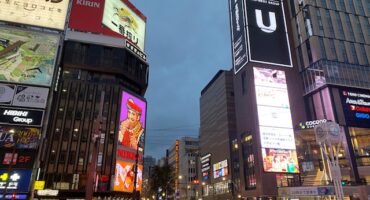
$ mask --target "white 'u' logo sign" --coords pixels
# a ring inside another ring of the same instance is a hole
[[[267,33],[271,33],[275,31],[277,27],[275,13],[273,12],[269,12],[269,18],[270,24],[269,26],[265,26],[262,18],[262,11],[258,9],[255,10],[256,16],[257,24],[259,28],[263,31]]]

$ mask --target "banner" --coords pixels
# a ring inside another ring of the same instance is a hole
[[[59,36],[55,35],[13,28],[2,26],[0,26],[0,80],[7,82],[20,83],[38,85],[50,86],[53,78],[54,68],[59,42]]]
[[[47,88],[36,87],[24,86],[17,86],[16,93],[14,97],[13,104],[13,106],[28,107],[39,108],[41,108],[45,109],[46,107],[48,97],[49,89]]]
[[[9,148],[30,149],[36,149],[38,145],[39,141],[39,137],[41,136],[41,132],[39,128],[26,128],[20,127],[4,126],[0,126],[0,148]]]
[[[134,172],[134,163],[121,161],[116,161],[115,175],[114,178],[114,185],[113,189],[114,191],[125,192],[133,192],[134,186],[135,173]],[[138,165],[137,172],[136,187],[136,191],[141,191],[142,189],[142,171],[143,167],[142,165]]]
[[[15,89],[15,85],[3,84],[0,83],[0,104],[3,105],[10,105],[12,102],[14,94]]]
[[[45,1],[33,0],[2,0],[0,3],[0,20],[10,22],[30,25],[63,30],[65,25],[67,10],[68,10],[69,0],[50,0]]]
[[[286,26],[284,8],[282,0],[257,1],[255,0],[246,0],[247,26],[249,60],[254,62],[277,65],[278,66],[292,67],[292,63],[291,54]]]
[[[230,21],[231,29],[232,48],[233,54],[233,60],[234,72],[235,74],[243,68],[248,62],[247,36],[246,27],[244,0],[229,0]]]
[[[40,110],[35,110],[16,108],[12,108],[0,107],[0,124],[10,124],[28,126],[42,126],[42,123],[44,111]]]

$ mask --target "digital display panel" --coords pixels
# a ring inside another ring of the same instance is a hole
[[[354,126],[359,127],[370,128],[370,91],[368,90],[354,89],[340,89],[339,91],[343,109],[346,121],[347,126]]]
[[[10,105],[12,102],[15,90],[15,85],[3,84],[0,83],[0,104],[3,105]]]
[[[144,48],[145,30],[146,22],[142,18],[142,17],[137,14],[124,2],[120,0],[106,0],[105,3],[102,23],[111,30],[115,32],[120,34],[137,46],[144,52]]]
[[[134,172],[134,163],[117,160],[116,163],[115,173],[114,180],[114,185],[113,189],[114,191],[127,192],[133,192],[134,186],[135,173]],[[137,172],[136,187],[136,191],[141,191],[142,189],[142,173],[143,167],[142,165],[138,165]]]
[[[44,111],[40,110],[20,109],[12,107],[13,108],[1,107],[0,108],[0,124],[11,124],[25,126],[36,126],[40,127],[42,124]]]
[[[48,88],[37,87],[23,86],[19,86],[18,84],[12,105],[15,106],[25,107],[40,108],[46,108],[49,90]]]
[[[285,72],[283,71],[264,68],[258,68],[254,67],[254,78],[259,126],[260,140],[261,141],[262,153],[264,157],[264,170],[267,172],[290,173],[299,173],[295,142],[291,114],[288,92],[286,83]],[[279,162],[280,167],[275,163]],[[294,164],[292,169],[291,161]]]
[[[296,150],[276,149],[262,148],[262,154],[264,169],[267,172],[288,173],[299,173],[299,168]]]
[[[32,170],[14,170],[9,173],[8,171],[4,169],[0,169],[0,191],[4,191],[6,188],[7,192],[9,192],[13,191],[22,192],[28,192],[29,190],[30,183],[31,179]]]
[[[59,42],[59,36],[55,35],[32,31],[0,26],[0,80],[5,82],[22,83],[26,84],[50,86],[51,85],[55,66],[54,68]]]
[[[30,149],[35,149],[38,147],[39,141],[39,137],[41,136],[41,132],[39,128],[28,128],[16,126],[0,126],[0,148],[9,148]]]
[[[146,102],[139,98],[132,95],[127,92],[123,91],[122,96],[120,118],[118,142],[118,147],[126,147],[135,150],[135,153],[138,145],[144,148],[144,137],[146,117]]]
[[[52,0],[48,1],[30,0],[0,0],[0,20],[4,21],[24,24],[37,26],[56,29],[63,30],[65,25],[67,10],[68,10],[69,0]]]
[[[214,179],[221,177],[227,176],[229,174],[228,171],[228,164],[227,160],[224,160],[215,164],[213,164],[213,175]]]

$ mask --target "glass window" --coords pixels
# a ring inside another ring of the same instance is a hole
[[[343,41],[340,41],[339,43],[339,47],[342,59],[344,62],[348,62],[348,57],[346,51],[345,45]]]
[[[333,56],[333,60],[337,60],[337,56],[336,49],[334,41],[334,39],[329,39],[330,51],[331,51]]]
[[[345,0],[339,0],[339,8],[338,9],[342,11],[346,11],[346,7],[344,1]]]
[[[361,56],[363,59],[365,65],[369,65],[369,63],[365,48],[364,46],[366,45],[360,45],[360,49],[361,53],[362,56]]]
[[[356,51],[354,43],[350,43],[350,47],[353,61],[353,63],[358,64],[358,58],[356,52]]]
[[[324,31],[323,22],[322,24],[320,9],[318,8],[317,7],[316,12],[317,17],[319,28],[319,34],[317,35],[324,36]]]
[[[364,16],[365,15],[364,8],[363,10],[364,5],[362,5],[362,1],[360,0],[356,0],[356,5],[357,13]]]
[[[347,40],[354,41],[354,35],[351,22],[350,19],[350,18],[349,14],[346,14],[345,17],[347,27],[346,25],[346,27],[348,30],[349,34]]]
[[[327,23],[328,25],[329,33],[329,37],[334,37],[334,30],[331,19],[330,12],[331,11],[327,10],[325,11]]]
[[[359,166],[366,166],[370,165],[370,129],[360,128],[350,128],[350,133],[354,150],[355,155],[357,159],[357,162]]]
[[[355,31],[356,29],[356,35],[359,42],[363,43],[364,41],[364,37],[362,29],[359,18],[358,16],[354,16],[356,28]]]
[[[323,8],[327,8],[326,0],[321,0],[321,4]]]
[[[322,37],[319,37],[319,43],[320,47],[321,57],[325,59],[327,58],[326,53],[324,42],[324,41]]]
[[[342,23],[339,12],[335,12],[337,25],[338,27],[338,31],[336,32],[340,35],[338,35],[339,39],[345,39],[345,37]]]
[[[350,0],[346,1],[348,4],[349,11],[353,14],[355,14],[355,10],[353,0]]]

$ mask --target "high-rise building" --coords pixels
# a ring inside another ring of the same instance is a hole
[[[149,66],[145,59],[144,48],[144,38],[146,17],[128,1],[112,0],[94,1],[89,4],[84,4],[79,1],[73,1],[61,59],[61,68],[55,89],[54,101],[41,154],[39,180],[45,181],[45,188],[59,191],[56,198],[63,199],[70,198],[115,197],[132,197],[132,193],[140,192],[142,188],[143,155],[146,111],[146,103],[144,95],[148,85]],[[114,16],[127,17],[132,24],[125,21],[121,21]],[[44,198],[48,193],[37,193],[37,197]],[[113,4],[121,9],[115,10]],[[88,197],[90,191],[94,192]],[[104,28],[101,23],[105,24]]]
[[[236,130],[235,105],[234,100],[233,71],[228,71],[220,70],[205,87],[201,92],[200,103],[200,137],[199,170],[199,180],[201,184],[203,199],[231,199],[233,194],[238,192],[240,188],[239,157],[239,145],[237,141]]]
[[[175,188],[175,197],[181,199],[197,199],[199,195],[198,190],[198,173],[197,164],[199,152],[199,139],[191,137],[184,137],[179,139],[169,148],[168,153],[167,160],[169,165],[174,169],[175,173]]]

